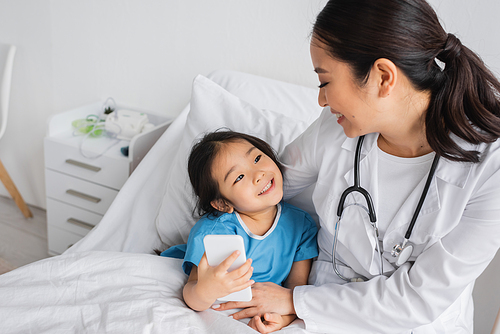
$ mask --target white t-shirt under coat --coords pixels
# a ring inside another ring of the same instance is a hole
[[[381,239],[382,239],[388,226],[413,190],[414,190],[424,177],[427,177],[430,170],[435,153],[433,152],[419,157],[411,158],[404,158],[391,155],[377,148],[379,157],[378,162],[378,178],[379,202],[377,214],[377,222]]]

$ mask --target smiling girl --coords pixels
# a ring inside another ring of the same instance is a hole
[[[185,251],[183,269],[190,276],[183,290],[184,300],[188,306],[197,311],[205,310],[212,306],[217,299],[250,286],[255,282],[271,282],[289,289],[299,285],[307,284],[312,259],[318,255],[316,238],[317,230],[316,224],[307,213],[282,201],[283,193],[282,165],[277,159],[273,149],[265,142],[255,137],[232,131],[217,131],[205,135],[192,149],[188,163],[188,171],[191,183],[198,200],[198,212],[202,217],[191,230],[187,245],[182,247]],[[231,272],[226,271],[239,255],[236,251],[217,267],[209,267],[204,251],[203,238],[209,234],[240,235],[244,239],[247,262],[239,268]],[[284,316],[274,313],[258,314],[250,320],[248,325],[264,334],[280,329],[293,321],[296,315]],[[173,256],[180,247],[173,247],[162,253],[162,256]]]

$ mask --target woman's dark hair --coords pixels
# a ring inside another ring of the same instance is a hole
[[[219,212],[211,206],[211,202],[215,200],[222,200],[228,202],[220,193],[217,181],[212,177],[212,168],[213,162],[224,145],[224,144],[242,141],[246,141],[261,151],[274,161],[283,175],[283,165],[278,161],[276,153],[271,146],[264,141],[256,137],[242,133],[226,130],[218,130],[220,131],[211,132],[207,134],[192,147],[188,162],[188,173],[194,192],[197,197],[197,203],[196,207],[197,213],[201,216],[205,214],[215,214]]]
[[[360,86],[366,83],[372,66],[377,59],[384,58],[391,60],[409,79],[413,86],[420,91],[429,91],[431,95],[425,121],[427,140],[433,150],[441,156],[454,161],[479,162],[479,152],[463,150],[450,136],[451,133],[472,144],[489,143],[500,137],[500,103],[499,99],[500,83],[476,54],[462,44],[457,37],[444,31],[435,12],[425,0],[330,0],[318,16],[312,32],[312,42],[323,48],[333,58],[348,64]],[[435,58],[445,63],[444,71],[437,64]]]

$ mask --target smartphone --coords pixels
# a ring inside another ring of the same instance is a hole
[[[246,256],[243,238],[238,235],[206,235],[203,240],[207,259],[210,266],[217,266],[224,260],[231,255],[234,251],[239,250],[240,254],[228,270],[228,273],[238,268],[246,262]],[[251,287],[248,287],[240,291],[235,292],[218,299],[220,302],[235,301],[250,301],[252,298]]]

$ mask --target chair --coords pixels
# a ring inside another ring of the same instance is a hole
[[[11,45],[0,43],[0,121],[0,139],[1,139],[6,130],[9,104],[12,71],[16,47]],[[0,179],[25,217],[28,218],[33,216],[30,210],[24,201],[0,159]]]

